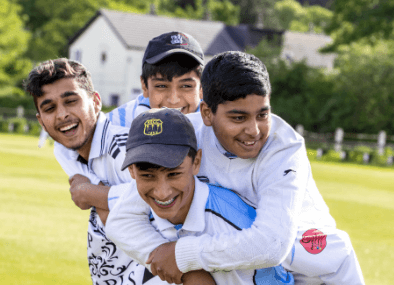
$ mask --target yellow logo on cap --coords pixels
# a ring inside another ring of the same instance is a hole
[[[150,136],[158,135],[158,134],[162,133],[163,128],[162,124],[164,123],[159,119],[150,119],[144,122],[144,134]]]

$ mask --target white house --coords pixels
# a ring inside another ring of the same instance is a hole
[[[282,36],[284,31],[257,28],[249,25],[227,26],[223,22],[189,20],[145,14],[137,14],[101,9],[69,41],[69,58],[80,62],[85,65],[92,75],[94,87],[101,94],[103,105],[109,106],[118,106],[134,98],[141,93],[140,76],[143,55],[149,40],[161,34],[173,31],[184,32],[193,36],[200,44],[204,52],[206,62],[216,54],[222,52],[231,50],[244,51],[248,47],[254,47],[264,38],[271,40],[276,35]],[[292,56],[292,60],[300,60],[305,57],[312,66],[321,65],[328,67],[332,66],[332,59],[318,53],[317,50],[327,41],[326,37],[321,35],[292,33],[286,32],[284,37],[284,50],[281,57]]]

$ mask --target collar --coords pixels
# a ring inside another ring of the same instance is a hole
[[[205,206],[208,198],[209,190],[208,185],[200,181],[194,176],[195,184],[195,189],[193,199],[188,214],[182,227],[182,229],[192,232],[202,232],[205,228]],[[152,209],[152,214],[154,217],[158,227],[159,231],[162,231],[174,227],[174,224],[165,219],[158,217]]]
[[[100,112],[96,125],[89,155],[89,160],[92,159],[97,158],[108,152],[107,149],[109,144],[107,143],[106,142],[108,130],[108,126],[110,125],[110,122],[106,117],[103,112]]]
[[[229,158],[229,159],[233,159],[238,157],[234,154],[225,150],[221,144],[218,140],[215,134],[214,137],[215,144],[220,153]]]

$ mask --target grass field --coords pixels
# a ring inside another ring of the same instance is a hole
[[[86,257],[86,236],[88,212],[77,209],[71,200],[68,188],[67,178],[55,160],[51,145],[40,149],[36,146],[39,139],[20,135],[0,134],[0,213],[1,217],[0,244],[0,284],[9,285],[49,284],[78,285],[91,284]],[[394,260],[394,170],[373,167],[316,162],[312,162],[314,178],[340,229],[347,231],[350,236],[360,262],[367,285],[386,285],[393,284],[390,275]]]

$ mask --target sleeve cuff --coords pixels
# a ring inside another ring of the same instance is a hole
[[[198,239],[197,237],[189,236],[188,237],[184,237],[178,240],[176,244],[175,250],[176,262],[178,267],[181,272],[186,273],[190,271],[203,269],[200,263],[200,259],[199,252],[200,254]]]

